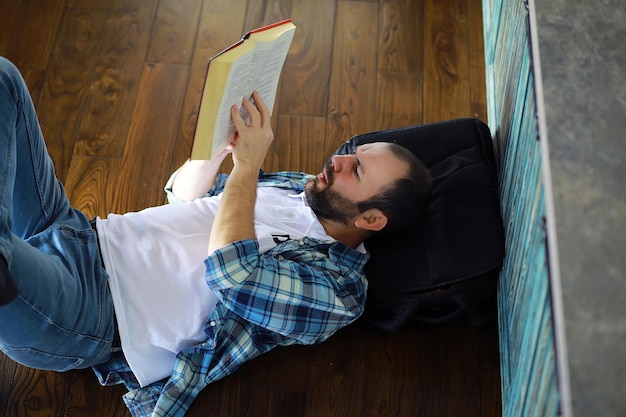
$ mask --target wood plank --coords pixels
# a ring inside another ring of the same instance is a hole
[[[255,416],[244,414],[243,410],[248,388],[244,378],[249,375],[248,371],[250,362],[242,367],[233,374],[221,380],[214,382],[204,389],[194,401],[186,413],[184,417],[204,417],[208,416],[215,417],[242,416],[253,417]]]
[[[69,388],[69,398],[64,416],[73,416],[122,417],[130,417],[131,415],[121,398],[127,391],[124,386],[120,385],[109,387],[101,387],[91,369],[80,370],[72,371],[72,381]]]
[[[417,417],[422,415],[421,411],[424,406],[421,391],[424,384],[422,377],[422,351],[429,346],[427,337],[428,333],[418,329],[410,329],[394,334],[388,334],[372,329],[367,333],[368,349],[366,368],[367,374],[364,386],[365,416],[393,416]]]
[[[198,20],[202,3],[195,0],[160,0],[153,28],[150,45],[147,56],[146,61],[151,62],[189,64],[191,59],[194,38],[198,24]]]
[[[13,361],[1,352],[0,353],[0,415],[7,416],[7,408],[9,403],[8,401],[14,388],[14,384],[15,376],[18,365],[17,363]]]
[[[323,164],[329,156],[325,152],[323,139],[326,126],[326,119],[321,117],[279,116],[279,128],[275,135],[275,140],[265,162],[264,168],[269,171],[293,170],[314,173],[320,172]]]
[[[469,75],[470,95],[470,110],[471,116],[475,117],[487,123],[487,107],[486,88],[485,65],[484,43],[482,9],[482,0],[469,0],[468,12],[469,20],[469,45],[469,61],[470,71]]]
[[[424,122],[430,122],[470,116],[471,112],[469,107],[469,62],[467,0],[426,0],[425,5],[425,14],[428,18],[425,23],[424,62]]]
[[[256,360],[251,362],[249,368],[249,373],[246,379],[246,383],[253,389],[257,391],[269,391],[284,392],[305,393],[308,385],[307,369],[308,367],[308,356],[313,352],[315,348],[310,346],[289,346],[287,347],[278,347],[269,352]]]
[[[376,117],[376,129],[384,129],[415,125],[423,123],[422,94],[422,78],[420,73],[412,72],[397,72],[379,71],[378,75],[376,105],[377,112]]]
[[[480,404],[478,334],[478,330],[453,324],[434,328],[431,337],[438,343],[429,350],[423,351],[422,366],[424,381],[424,388],[423,392],[425,404],[424,416],[455,416],[460,415],[468,417],[481,416]]]
[[[423,52],[415,46],[424,44],[424,18],[423,3],[410,0],[381,0],[381,10],[380,51],[378,57],[378,70],[383,71],[400,71],[423,72]]]
[[[21,23],[13,25],[13,30],[4,55],[16,64],[18,68],[25,69],[42,70],[46,68],[55,45],[63,42],[56,38],[64,14],[65,0],[51,0],[47,1],[24,1],[16,20]]]
[[[1,0],[0,5],[0,56],[6,56],[6,50],[11,40],[11,36],[16,22],[19,22],[19,18],[18,14],[23,6],[23,0],[17,0],[13,1],[9,0]]]
[[[482,416],[501,415],[502,411],[502,403],[500,369],[500,356],[498,340],[498,332],[497,321],[495,320],[485,325],[480,328],[480,392]]]
[[[341,1],[338,5],[335,29],[335,43],[333,49],[332,75],[330,80],[327,130],[325,148],[325,153],[330,154],[344,141],[355,134],[368,132],[374,130],[376,115],[375,103],[376,97],[376,76],[377,48],[373,48],[378,39],[378,33],[377,26],[364,25],[363,22],[377,22],[377,4],[346,1]]]
[[[127,0],[119,2],[107,20],[102,39],[101,51],[97,56],[93,80],[88,88],[89,93],[82,108],[76,135],[76,143],[73,151],[74,155],[94,155],[116,157],[122,157],[127,138],[139,85],[138,81],[143,70],[143,62],[149,43],[153,17],[157,6],[156,0]]]
[[[314,2],[294,2],[291,16],[297,28],[281,77],[281,87],[278,97],[279,111],[281,115],[315,116],[320,117],[326,116],[332,51],[333,37],[332,22],[335,14],[336,0],[319,0]]]
[[[65,180],[69,166],[75,141],[75,130],[78,118],[90,84],[97,55],[93,53],[100,38],[106,16],[103,11],[97,10],[71,9],[64,18],[61,31],[47,73],[39,108],[39,119],[45,136],[48,140],[48,150],[56,165],[57,176],[61,181]]]
[[[291,13],[293,1],[291,0],[262,0],[260,1],[249,1],[246,12],[245,31],[251,30],[261,26],[273,23],[291,17]]]
[[[299,415],[304,409],[303,401],[308,383],[306,358],[312,348],[307,346],[293,346],[282,348],[277,348],[262,356],[244,365],[233,374],[208,386],[194,402],[185,417],[202,417],[206,416],[219,417],[238,416],[257,417],[270,416],[289,416],[288,412],[296,412],[290,415]]]
[[[240,39],[244,32],[245,6],[248,0],[232,0],[227,3],[220,0],[210,0],[203,3],[189,74],[189,81],[187,85],[178,135],[174,155],[172,169],[179,166],[189,157],[194,134],[197,117],[209,59],[228,46]],[[225,26],[224,22],[229,22]]]
[[[19,366],[15,373],[15,379],[13,388],[7,400],[7,405],[5,415],[13,417],[34,417],[42,415],[49,417],[63,417],[64,415],[68,396],[69,388],[65,374],[37,370]]]
[[[261,416],[284,417],[304,417],[305,413],[306,395],[302,392],[254,390],[243,406],[243,416]]]
[[[140,210],[147,207],[160,204],[164,201],[163,187],[170,173],[164,167],[170,167],[178,127],[184,92],[184,87],[187,81],[187,67],[173,64],[146,64],[141,79],[137,101],[133,115],[129,136],[118,180],[118,186],[113,206],[113,212],[120,213]]]
[[[67,8],[78,8],[97,9],[110,11],[119,1],[113,1],[91,0],[67,0]]]
[[[306,396],[308,381],[307,369],[308,365],[308,356],[313,348],[306,346],[290,346],[288,347],[279,347],[249,363],[244,372],[238,375],[241,387],[242,415],[249,416],[302,416],[306,407]]]
[[[117,180],[121,164],[121,158],[112,158],[92,157],[79,155],[73,157],[72,163],[70,167],[65,185],[66,192],[73,206],[81,210],[90,218],[97,216],[105,217],[113,211],[112,203],[117,187]]]
[[[316,346],[310,355],[308,372],[309,384],[306,413],[306,417],[349,416],[359,416],[363,415],[364,392],[363,387],[365,363],[367,359],[366,352],[367,329],[360,325],[351,325],[339,331],[328,341]]]

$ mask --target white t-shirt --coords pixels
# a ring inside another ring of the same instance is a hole
[[[203,327],[217,301],[216,297],[206,284],[204,261],[208,254],[209,236],[221,195],[178,204],[164,205],[122,215],[110,214],[107,219],[97,219],[97,227],[104,264],[108,273],[122,347],[126,358],[139,383],[143,386],[170,376],[177,352],[207,340]],[[292,191],[269,187],[259,187],[255,209],[255,229],[260,248],[264,252],[282,240],[306,236],[323,240],[331,240],[307,204],[303,194],[293,195]]]

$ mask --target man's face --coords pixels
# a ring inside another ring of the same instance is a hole
[[[372,143],[359,146],[353,155],[336,155],[331,158],[324,168],[325,169],[306,185],[305,192],[310,206],[318,216],[329,220],[334,220],[346,224],[360,214],[356,203],[366,201],[374,196],[383,188],[405,175],[408,170],[408,166],[405,162],[398,159],[388,148],[387,143]]]

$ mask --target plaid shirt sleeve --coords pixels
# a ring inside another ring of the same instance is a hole
[[[286,171],[267,173],[260,170],[258,183],[262,186],[271,186],[291,189],[297,192],[303,191],[305,182],[313,176],[302,172]],[[203,197],[208,197],[218,195],[223,191],[229,175],[222,173],[218,173],[215,183],[212,187]],[[173,184],[179,170],[172,173],[164,187],[168,202],[174,204],[184,202],[173,193]]]
[[[306,246],[311,246],[311,239],[305,238],[286,242],[265,253],[260,253],[257,240],[246,240],[235,242],[216,251],[205,260],[207,284],[216,292],[225,306],[246,321],[304,344],[316,343],[324,340],[338,329],[359,317],[363,310],[366,288],[366,283],[361,272],[368,256],[336,242],[326,244],[328,256],[320,256],[320,251],[301,249]]]

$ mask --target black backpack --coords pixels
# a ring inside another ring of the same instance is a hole
[[[338,154],[352,153],[357,145],[379,141],[396,142],[411,150],[428,167],[433,179],[432,194],[424,213],[413,227],[397,232],[376,235],[364,242],[372,257],[366,265],[365,270],[369,285],[364,319],[378,328],[390,332],[396,331],[409,321],[428,323],[441,323],[464,320],[473,325],[479,325],[495,317],[497,280],[504,256],[504,234],[498,200],[496,171],[491,136],[487,126],[477,119],[459,119],[411,127],[385,130],[356,136],[346,142],[337,150]]]

